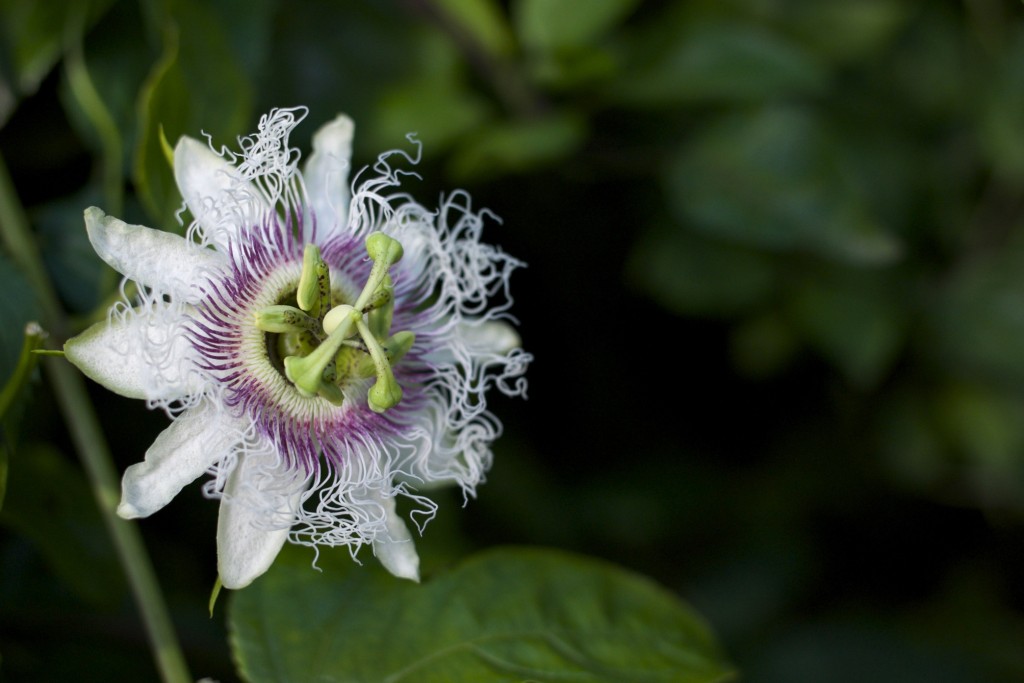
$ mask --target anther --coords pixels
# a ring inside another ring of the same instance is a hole
[[[401,401],[403,393],[401,387],[394,378],[391,366],[386,354],[378,341],[372,334],[365,322],[360,318],[354,322],[357,329],[368,349],[373,362],[377,380],[368,392],[368,404],[372,411],[381,413],[395,406]]]
[[[318,321],[297,308],[285,305],[273,305],[256,312],[255,317],[256,326],[266,332],[281,333],[307,331],[315,334],[320,332],[320,325]]]
[[[321,258],[319,247],[314,244],[306,244],[303,256],[303,264],[296,294],[296,298],[300,309],[319,319],[326,313],[330,302],[330,282],[329,267]]]
[[[365,244],[368,253],[374,264],[367,282],[355,303],[355,308],[361,311],[374,296],[388,274],[388,269],[403,257],[403,248],[398,241],[381,232],[375,232],[367,237]]]

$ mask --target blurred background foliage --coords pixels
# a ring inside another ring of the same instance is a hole
[[[497,401],[506,429],[489,482],[464,510],[452,494],[420,544],[428,564],[508,542],[555,546],[596,555],[653,577],[698,607],[748,681],[1015,681],[1024,679],[1024,64],[1024,6],[1007,0],[308,0],[288,4],[271,0],[0,0],[0,148],[65,306],[83,324],[110,298],[117,282],[87,245],[80,212],[92,203],[131,221],[175,230],[179,199],[159,142],[208,130],[216,144],[230,144],[272,106],[308,105],[309,121],[292,141],[304,149],[317,126],[344,110],[357,121],[356,163],[368,163],[415,131],[424,144],[423,179],[408,186],[427,205],[445,188],[462,187],[505,220],[489,237],[529,264],[513,285],[525,346],[536,355],[528,403]],[[2,453],[10,455],[0,554],[0,680],[144,680],[154,675],[136,617],[76,461],[45,385],[37,381],[5,415]],[[221,613],[208,620],[203,607],[214,576],[215,508],[193,487],[143,526],[195,673],[234,681]],[[93,387],[120,467],[138,460],[166,418]],[[11,376],[21,349],[23,323],[38,315],[30,285],[7,258],[0,258],[0,375]]]

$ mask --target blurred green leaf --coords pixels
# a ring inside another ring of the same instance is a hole
[[[525,48],[544,52],[584,47],[601,37],[633,11],[640,0],[519,0],[511,5],[512,16],[518,37]]]
[[[101,519],[91,492],[82,473],[74,467],[52,446],[39,443],[21,446],[10,468],[6,504],[0,516],[0,523],[28,539],[35,545],[62,582],[82,598],[95,604],[113,605],[123,596],[124,586],[114,550]]]
[[[1021,294],[1024,290],[1024,236],[1018,236],[1012,242],[968,260],[944,282],[929,310],[930,324],[925,340],[929,352],[935,355],[942,366],[977,374],[1001,385],[1008,383],[1018,386],[1024,384],[1024,311],[1021,305]]]
[[[1006,177],[1007,181],[1017,183],[1024,182],[1024,28],[1018,27],[1007,55],[996,67],[987,88],[980,128],[981,138],[988,157],[997,171]]]
[[[7,487],[10,453],[10,446],[6,431],[0,423],[0,511],[2,511]]]
[[[488,52],[495,55],[507,55],[512,52],[514,45],[513,35],[503,10],[496,0],[435,0],[435,4],[440,8],[481,46]]]
[[[672,595],[644,578],[593,560],[549,550],[501,549],[487,552],[420,585],[397,580],[376,566],[356,566],[344,552],[321,553],[322,574],[310,569],[308,553],[283,552],[267,574],[250,587],[232,595],[230,618],[233,648],[243,676],[253,683],[300,680],[441,682],[446,681],[574,680],[594,682],[723,681],[733,677],[702,621]]]
[[[748,669],[751,680],[767,683],[789,683],[793,681],[828,681],[832,683],[862,683],[869,680],[873,683],[975,683],[992,679],[987,677],[982,666],[964,657],[962,651],[932,646],[917,642],[890,619],[879,616],[863,617],[855,613],[817,618],[779,633],[769,645],[759,649]]]
[[[957,383],[949,386],[935,397],[936,425],[947,435],[947,442],[960,452],[967,455],[972,463],[985,468],[997,470],[1002,478],[1010,473],[1005,470],[1021,469],[1024,474],[1024,465],[1019,456],[1024,450],[1024,423],[1021,419],[1023,405],[1019,398],[996,390],[988,386]]]
[[[624,70],[621,78],[609,87],[613,99],[632,105],[661,106],[692,102],[753,101],[821,91],[827,82],[827,73],[814,54],[804,51],[783,37],[764,28],[733,22],[700,23],[683,27],[681,20],[678,29],[669,25],[658,25],[645,31],[635,38],[630,52],[643,53],[649,50],[643,43],[652,42],[662,44],[657,54]],[[685,34],[668,37],[668,32],[685,30]]]
[[[451,161],[451,172],[457,179],[478,181],[511,172],[521,172],[556,162],[568,156],[578,149],[586,139],[587,129],[586,121],[575,113],[567,112],[535,120],[496,122],[484,126],[466,138],[454,151]]]
[[[451,43],[437,34],[430,34],[419,42],[420,54],[416,60],[417,70],[407,82],[385,92],[379,100],[378,114],[366,122],[370,144],[379,149],[387,149],[403,144],[406,135],[414,132],[423,143],[426,155],[435,155],[443,151],[455,141],[481,125],[491,112],[489,104],[465,85],[463,74],[463,65],[459,55]]]
[[[647,292],[650,297],[676,314],[718,317],[730,317],[753,308],[772,293],[777,278],[771,257],[751,249],[719,243],[700,235],[691,234],[676,224],[668,229],[656,228],[641,238],[629,260],[628,273],[630,279]]]
[[[302,139],[343,111],[352,117],[357,127],[354,158],[373,159],[382,151],[379,145],[358,131],[372,128],[372,122],[380,113],[380,98],[408,80],[411,71],[415,72],[423,33],[433,27],[411,19],[403,3],[396,0],[351,0],[341,3],[330,0],[309,0],[292,4],[274,15],[274,39],[267,63],[260,77],[259,108],[303,104],[310,108],[309,125],[297,129],[293,142],[301,148],[309,149]],[[405,141],[388,139],[385,149]],[[402,135],[419,128],[402,129]]]
[[[139,96],[138,109],[140,128],[134,166],[134,179],[143,203],[159,225],[166,228],[177,225],[173,215],[181,205],[181,198],[161,148],[160,127],[173,144],[182,135],[198,137],[203,130],[215,133],[218,141],[231,142],[252,126],[252,88],[231,45],[223,25],[207,6],[193,0],[175,0],[162,25],[163,53],[151,72]]]
[[[1003,513],[1011,511],[1019,515],[1024,509],[1024,460],[1019,456],[1024,450],[1024,425],[1020,418],[1024,411],[1024,397],[1017,387],[1002,388],[980,381],[946,380],[921,386],[905,385],[885,400],[879,411],[878,430],[884,466],[898,483],[941,500]]]
[[[47,204],[32,212],[32,221],[37,230],[40,249],[46,267],[61,299],[72,312],[82,314],[92,312],[115,283],[114,273],[100,260],[89,241],[84,224],[83,212],[85,207],[96,205],[99,199],[94,192],[84,191]]]
[[[816,0],[812,3],[806,3],[796,0],[791,11],[791,27],[816,54],[835,60],[844,61],[863,60],[885,49],[911,17],[915,16],[913,5],[902,0],[859,0],[853,3],[846,0]]]
[[[805,108],[779,106],[723,118],[697,131],[669,166],[664,177],[668,201],[679,219],[721,239],[775,251],[812,252],[850,263],[883,264],[895,260],[901,253],[900,243],[876,222],[842,161],[838,142],[819,118]]]
[[[63,34],[68,16],[73,11],[80,12],[83,5],[87,5],[87,24],[91,24],[108,9],[114,0],[49,0],[42,2],[35,0],[3,0],[0,4],[0,46],[3,56],[0,62],[5,65],[5,77],[13,85],[15,93],[19,96],[33,93],[43,79],[53,68],[61,56],[63,41]]]
[[[795,355],[799,345],[798,336],[792,325],[777,313],[769,312],[743,321],[734,328],[730,338],[730,349],[733,363],[739,372],[748,377],[757,378],[764,378],[776,375],[783,371]]]
[[[902,303],[901,284],[893,281],[884,274],[872,271],[846,272],[836,269],[825,278],[810,279],[801,284],[790,300],[789,311],[795,326],[813,347],[841,370],[852,383],[861,387],[872,387],[878,384],[892,365],[904,341],[907,327],[907,311]]]

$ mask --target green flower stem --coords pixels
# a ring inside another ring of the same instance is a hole
[[[89,478],[104,520],[110,533],[147,629],[157,666],[165,683],[188,683],[192,681],[151,562],[143,544],[137,525],[117,516],[115,511],[120,498],[120,486],[105,439],[90,401],[81,375],[63,358],[47,358],[44,364],[56,394],[57,399]]]
[[[119,497],[119,484],[110,453],[80,374],[61,358],[47,358],[44,364],[65,420],[90,482],[102,516],[114,543],[149,635],[157,666],[165,683],[184,683],[192,681],[153,570],[136,525],[118,517],[115,512]],[[27,219],[15,192],[4,161],[0,156],[0,235],[7,250],[33,286],[41,309],[44,327],[61,340],[66,334],[66,318],[31,235]]]

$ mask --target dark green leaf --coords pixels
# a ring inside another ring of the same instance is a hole
[[[7,487],[10,453],[10,446],[6,431],[0,423],[0,511],[2,511]]]
[[[466,86],[460,56],[450,42],[435,34],[426,34],[417,44],[421,53],[415,61],[418,68],[410,80],[384,93],[379,101],[378,114],[367,121],[365,126],[370,145],[381,150],[403,145],[408,133],[416,133],[427,155],[438,154],[458,139],[478,127],[489,116],[491,107]]]
[[[878,264],[891,262],[900,255],[900,244],[875,219],[843,163],[838,142],[816,116],[806,109],[791,107],[772,107],[723,119],[698,132],[678,155],[665,176],[668,199],[680,219],[720,239],[776,251],[813,252],[851,263]]]
[[[520,172],[557,161],[571,154],[584,142],[587,133],[586,122],[571,112],[552,115],[543,119],[526,121],[497,122],[482,128],[468,138],[454,151],[450,170],[457,178],[477,180],[511,172]]]
[[[115,284],[115,273],[105,266],[96,254],[88,239],[84,224],[83,213],[85,207],[96,205],[98,198],[90,192],[73,194],[68,198],[50,203],[33,212],[33,223],[36,227],[42,255],[48,272],[61,298],[69,309],[76,313],[91,313]]]
[[[793,358],[799,346],[798,336],[792,325],[777,313],[769,312],[744,321],[734,328],[730,340],[730,348],[734,366],[744,375],[753,378],[764,378],[774,376],[782,372]]]
[[[981,132],[986,151],[996,169],[1014,183],[1024,182],[1024,30],[1018,29],[1007,59],[1001,63],[989,85],[981,123]]]
[[[862,387],[875,386],[894,362],[905,337],[907,325],[907,312],[902,305],[902,284],[873,271],[847,272],[837,269],[824,278],[809,280],[800,286],[790,300],[790,312],[794,325],[814,348],[841,370],[852,383]]]
[[[611,97],[633,105],[669,105],[690,102],[759,100],[822,90],[826,82],[826,71],[814,56],[766,29],[737,23],[717,22],[688,26],[684,35],[667,40],[656,56],[624,71],[624,77],[611,87]],[[671,29],[660,25],[651,31],[663,33]],[[652,40],[645,32],[639,40]],[[639,44],[634,50],[641,51],[645,47]]]
[[[868,58],[871,54],[879,52],[898,35],[899,31],[914,14],[911,5],[901,0],[859,0],[853,3],[846,0],[816,0],[812,3],[798,3],[798,11],[792,11],[792,27],[816,53],[837,60],[845,61]]]
[[[221,23],[208,7],[193,0],[178,0],[163,24],[163,53],[151,72],[139,97],[140,135],[136,149],[134,177],[144,204],[159,225],[165,227],[176,225],[174,214],[181,204],[181,198],[161,146],[160,127],[173,145],[182,134],[198,138],[203,130],[213,133],[222,144],[231,143],[252,126],[252,89]]]
[[[55,574],[80,597],[96,604],[113,604],[122,596],[124,588],[116,554],[103,525],[93,497],[83,475],[61,453],[44,444],[20,446],[15,461],[11,463],[6,503],[0,519],[4,526],[29,539],[46,559]]]
[[[519,39],[526,48],[541,51],[555,51],[570,48],[581,48],[599,38],[623,19],[639,4],[639,0],[518,0],[512,7],[513,19]]]
[[[925,341],[933,352],[937,352],[942,365],[981,374],[996,382],[1010,382],[1019,386],[1024,380],[1024,318],[1020,314],[1021,293],[1024,289],[1024,246],[1019,239],[996,250],[979,256],[966,263],[950,278],[939,292],[931,313],[931,323]]]
[[[506,55],[512,52],[514,42],[511,29],[500,5],[494,0],[437,0],[436,4],[463,30],[469,34],[476,43],[490,53],[496,55]]]
[[[733,676],[702,621],[673,595],[645,579],[597,561],[549,550],[504,549],[489,551],[419,585],[395,579],[374,565],[356,566],[343,551],[321,556],[322,574],[309,567],[309,553],[285,552],[255,585],[233,595],[230,618],[235,654],[244,677],[253,683],[324,680],[379,683],[471,681],[481,683],[531,680],[636,683],[663,681],[675,683],[725,681]]]
[[[6,0],[0,3],[0,34],[2,42],[3,60],[10,72],[9,77],[19,95],[32,94],[60,58],[66,23],[70,14],[85,11],[87,15],[86,23],[90,24],[105,12],[114,0],[49,0],[42,2],[35,0]]]
[[[730,317],[754,307],[772,293],[776,276],[771,257],[751,249],[717,243],[700,235],[694,235],[677,225],[666,229],[655,229],[641,239],[630,259],[628,270],[630,277],[656,301],[681,315],[723,316]]]
[[[379,115],[380,98],[408,78],[410,71],[417,63],[424,24],[410,20],[405,4],[394,0],[351,0],[341,3],[330,0],[311,0],[292,4],[275,16],[273,49],[261,79],[260,109],[303,104],[310,108],[309,124],[299,129],[293,141],[302,148],[318,126],[332,119],[340,112],[348,113],[356,123],[355,155],[357,167],[382,151],[377,142],[360,133]],[[386,148],[404,144],[404,140],[388,139]],[[402,135],[418,128],[402,130]]]

